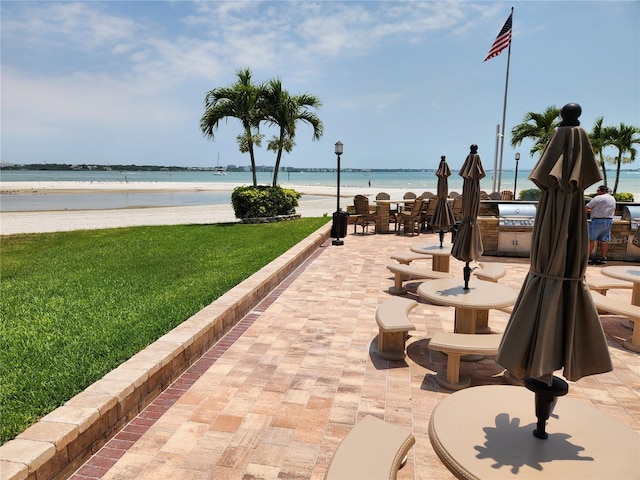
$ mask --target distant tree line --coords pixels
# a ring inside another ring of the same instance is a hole
[[[203,170],[205,171],[214,170],[214,167],[208,168],[172,166],[134,165],[119,165],[109,164],[111,165],[81,164],[38,163],[32,164],[13,165],[5,164],[0,165],[0,169],[5,170],[30,170],[53,171],[134,171],[138,172],[143,171],[186,171]]]
[[[133,172],[148,171],[167,171],[171,172],[194,171],[215,171],[216,167],[163,166],[159,165],[123,165],[77,164],[73,165],[67,164],[49,163],[19,164],[10,164],[4,163],[0,165],[0,169],[5,170],[18,170],[80,171],[129,171]],[[385,168],[351,168],[341,168],[341,172],[435,172],[437,169]],[[336,167],[281,167],[279,172],[289,172],[293,173],[300,172],[332,172],[336,171]],[[224,168],[228,172],[245,172],[247,167],[243,166],[229,165]],[[258,165],[255,167],[257,172],[266,172],[273,173],[275,167],[268,165]]]

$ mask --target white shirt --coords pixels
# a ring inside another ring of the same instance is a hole
[[[615,210],[616,202],[613,196],[607,193],[603,193],[605,194],[600,194],[591,199],[587,205],[590,210],[591,219],[602,218],[613,218]]]

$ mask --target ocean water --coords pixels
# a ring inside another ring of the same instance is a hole
[[[75,194],[18,195],[0,194],[0,211],[121,208],[226,204],[230,203],[230,192],[199,192],[154,192]],[[169,172],[71,171],[14,171],[2,170],[0,177],[0,192],[3,182],[39,182],[60,181],[103,182],[140,182],[231,183],[235,185],[250,185],[252,181],[251,172],[228,172],[224,176],[202,171]],[[346,170],[340,172],[340,183],[342,187],[371,188],[376,191],[387,189],[404,189],[420,194],[425,191],[436,192],[437,178],[434,170],[416,171],[394,171],[374,172]],[[481,181],[481,189],[490,192],[497,190],[523,190],[537,187],[528,179],[529,171],[520,170],[516,179],[514,171],[503,170],[499,179],[490,169]],[[336,186],[336,172],[281,172],[278,178],[280,185],[284,187],[295,185]],[[621,173],[618,191],[640,194],[640,171],[625,171]],[[462,178],[453,170],[448,182],[450,191],[462,192]],[[272,173],[258,172],[258,184],[271,184]],[[612,187],[616,171],[607,171],[609,183]],[[597,184],[586,191],[595,191]]]

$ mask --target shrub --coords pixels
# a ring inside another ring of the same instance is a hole
[[[624,192],[620,192],[618,193],[612,193],[611,195],[615,198],[616,202],[635,202],[634,197],[632,193]],[[596,194],[598,193],[589,194],[591,193],[585,193],[585,198],[590,200],[592,198],[598,195]]]
[[[632,193],[624,192],[620,192],[612,195],[618,203],[619,202],[634,202],[634,197]]]
[[[234,189],[231,197],[232,203],[236,217],[242,219],[246,218],[267,217],[271,217],[281,215],[287,215],[295,213],[295,209],[299,204],[300,193],[292,189],[284,189],[279,186],[275,187],[262,185],[257,187],[249,186],[241,186]]]
[[[519,194],[519,200],[534,201],[538,201],[540,197],[541,193],[541,189],[528,189],[526,190],[521,190]]]

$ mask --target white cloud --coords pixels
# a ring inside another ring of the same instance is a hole
[[[36,44],[45,43],[87,50],[133,39],[136,25],[134,21],[126,17],[109,14],[99,3],[71,2],[56,3],[40,2],[27,5],[19,16],[11,17],[3,21],[3,36],[18,37],[23,41]],[[3,9],[9,8],[4,4]]]
[[[414,151],[437,147],[437,160],[444,145],[459,141],[460,132],[471,131],[474,142],[492,146],[495,124],[501,117],[505,54],[483,65],[481,61],[508,15],[510,6],[502,2],[371,1],[365,2],[309,1],[287,2],[234,1],[170,2],[111,1],[107,2],[2,2],[2,127],[3,151],[25,152],[30,146],[16,141],[17,135],[36,137],[51,131],[55,134],[37,140],[54,145],[57,132],[92,138],[127,135],[148,138],[169,132],[188,132],[186,143],[199,134],[197,126],[202,110],[201,100],[208,89],[234,82],[237,68],[251,67],[256,82],[279,76],[290,91],[316,93],[325,104],[320,113],[327,137],[337,134],[346,143],[350,136],[366,137],[369,131],[427,129],[434,140]],[[526,111],[540,111],[550,104],[577,100],[585,103],[584,125],[590,125],[589,112],[605,115],[605,121],[633,123],[629,106],[637,96],[637,79],[627,72],[637,71],[637,34],[630,36],[633,25],[617,24],[600,18],[603,12],[616,19],[615,9],[629,9],[627,1],[606,9],[593,1],[581,6],[579,11],[568,2],[524,2],[515,6],[514,40],[518,54],[513,57],[508,113],[512,123],[520,121]],[[559,85],[555,77],[566,68],[566,49],[576,58],[587,58],[599,49],[608,50],[606,70],[581,64],[571,68],[570,85]],[[602,31],[575,35],[585,8],[599,12],[592,21],[602,21]],[[237,132],[233,120],[220,132],[216,147],[228,138],[233,145]],[[372,151],[361,156],[372,162],[379,153],[378,134],[366,144]],[[556,39],[565,35],[565,27],[581,42],[564,43],[559,50]],[[295,151],[311,152],[319,148],[301,138]],[[591,86],[600,83],[616,86],[604,90]],[[549,10],[563,12],[564,18],[550,16]],[[565,22],[573,16],[577,22]]]
[[[150,95],[136,85],[111,78],[86,74],[65,78],[44,78],[26,77],[15,71],[3,69],[2,79],[3,85],[2,113],[3,117],[3,134],[30,135],[39,135],[46,131],[54,133],[74,128],[85,128],[89,126],[95,129],[107,129],[111,131],[117,131],[145,129],[168,129],[176,122],[186,121],[184,108],[174,104],[169,97],[160,102],[155,95]]]

